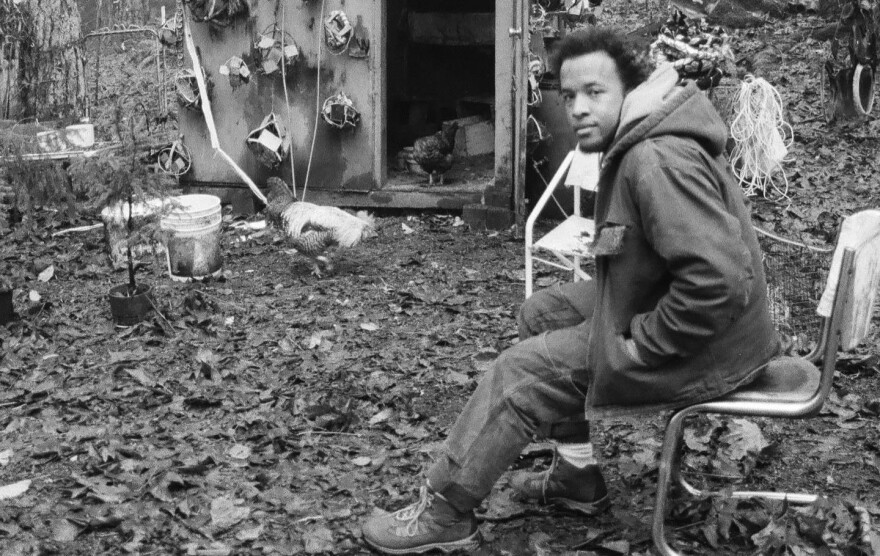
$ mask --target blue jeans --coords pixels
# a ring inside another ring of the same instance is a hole
[[[589,430],[584,418],[587,376],[586,361],[591,319],[595,305],[595,281],[579,281],[544,290],[533,295],[521,307],[518,320],[521,341],[500,354],[487,374],[483,377],[450,431],[442,455],[427,473],[427,480],[433,490],[443,496],[460,511],[472,510],[489,494],[494,484],[535,436],[545,436],[570,442],[586,442],[589,438]]]

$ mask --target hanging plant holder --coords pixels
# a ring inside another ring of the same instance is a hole
[[[159,150],[157,157],[158,165],[162,171],[175,177],[179,177],[187,173],[191,167],[191,157],[188,149],[180,140],[176,140],[170,145]]]
[[[200,22],[208,22],[216,26],[224,27],[228,25],[238,18],[246,18],[250,16],[252,11],[249,0],[184,0],[189,6],[193,21]]]
[[[526,126],[527,154],[533,155],[538,148],[549,141],[551,136],[546,126],[532,115],[527,118]]]
[[[359,125],[361,116],[359,112],[355,109],[351,100],[346,96],[344,92],[340,92],[335,95],[325,100],[322,109],[322,118],[330,125],[339,129],[354,129]]]
[[[566,5],[564,10],[565,20],[570,27],[577,28],[587,25],[595,25],[597,21],[597,16],[601,14],[601,0],[597,0],[594,2],[588,2],[585,0],[570,0]]]
[[[271,169],[276,168],[290,152],[290,140],[285,128],[274,112],[266,116],[260,126],[249,133],[246,140],[247,146],[260,162]]]
[[[365,58],[369,55],[370,43],[366,27],[362,24],[362,17],[358,16],[356,25],[354,27],[352,36],[348,50],[348,55],[353,58]]]
[[[564,5],[566,4],[564,0],[536,0],[535,4],[539,6],[543,9],[548,12],[558,12],[564,10],[566,6]]]
[[[540,88],[540,82],[545,72],[545,68],[544,61],[538,56],[529,52],[528,79],[528,97],[527,102],[528,106],[535,107],[540,106],[542,99],[542,94]]]
[[[233,56],[226,61],[219,69],[219,74],[227,76],[231,87],[235,89],[244,84],[248,83],[251,75],[251,71],[243,60],[237,56]]]
[[[328,48],[333,54],[341,54],[347,49],[351,40],[353,33],[353,29],[345,13],[340,10],[336,10],[331,12],[324,22],[324,29],[325,41]]]
[[[558,37],[559,31],[552,23],[546,8],[537,2],[533,2],[530,7],[529,22],[529,28],[530,34],[539,35],[545,38],[553,38]]]
[[[289,68],[294,66],[299,58],[299,50],[291,35],[272,26],[272,29],[268,29],[257,36],[254,42],[255,57],[260,62],[259,70],[267,75],[280,71],[282,63]]]
[[[583,0],[575,0],[566,11],[566,16],[570,23],[578,23],[584,19],[588,13]]]
[[[193,70],[186,68],[178,71],[175,77],[175,83],[178,101],[184,108],[188,108],[194,110],[199,110],[201,106],[201,99],[196,75]],[[210,96],[211,85],[203,69],[202,72]]]
[[[182,36],[177,31],[179,26],[178,21],[178,16],[176,13],[174,16],[168,19],[162,24],[158,30],[158,38],[161,44],[167,47],[172,48],[178,45],[182,41]]]

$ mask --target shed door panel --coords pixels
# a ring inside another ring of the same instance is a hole
[[[245,145],[248,133],[259,127],[265,116],[273,112],[286,125],[291,141],[297,188],[302,189],[308,172],[308,188],[327,189],[369,190],[375,186],[374,168],[377,95],[373,94],[377,49],[371,48],[365,58],[353,58],[348,51],[334,56],[322,42],[321,2],[304,2],[300,0],[283,0],[276,13],[275,3],[256,3],[254,19],[237,21],[227,27],[211,31],[207,23],[192,23],[192,33],[204,67],[213,83],[212,106],[222,148],[260,185],[271,175],[279,175],[291,182],[291,162],[288,158],[275,168],[268,168],[259,162]],[[198,182],[241,182],[232,170],[213,154],[202,116],[199,112],[181,108],[181,130],[193,156],[193,169],[186,179]],[[260,72],[252,47],[257,34],[270,32],[275,25],[286,30],[300,51],[299,63],[287,73],[286,90],[280,73],[266,75]],[[381,27],[381,11],[378,0],[346,0],[345,5],[332,1],[326,2],[325,19],[332,10],[342,9],[353,26],[372,41]],[[341,131],[326,124],[316,113],[326,99],[340,91],[347,95],[361,114],[360,125],[352,131]],[[250,82],[234,88],[218,69],[233,55],[243,58],[253,72]],[[320,66],[320,94],[316,91]],[[317,130],[312,157],[312,142]]]

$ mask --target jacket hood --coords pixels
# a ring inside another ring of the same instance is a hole
[[[682,85],[678,84],[679,76],[671,64],[664,64],[652,73],[648,80],[631,91],[625,98],[622,105],[620,122],[616,136],[605,156],[609,160],[621,155],[637,142],[659,136],[670,135],[690,137],[696,140],[712,155],[720,155],[724,150],[727,139],[727,127],[708,98],[694,83],[689,81]]]

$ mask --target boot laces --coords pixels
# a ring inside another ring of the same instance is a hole
[[[430,492],[426,486],[420,487],[419,501],[400,510],[395,513],[395,518],[400,521],[405,521],[405,531],[408,536],[415,536],[418,532],[418,526],[419,520],[425,511],[432,505],[435,495]]]
[[[547,504],[547,492],[549,485],[551,479],[558,465],[559,456],[557,451],[554,448],[552,462],[550,467],[542,476],[542,487],[541,485],[542,499],[543,503]]]

